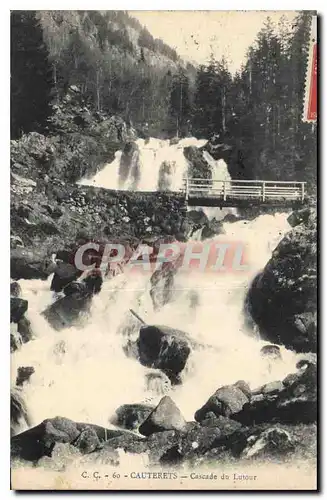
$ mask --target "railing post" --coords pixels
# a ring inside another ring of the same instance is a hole
[[[303,181],[301,184],[301,199],[302,203],[304,201],[305,193],[305,184]]]
[[[265,181],[263,181],[262,188],[262,200],[264,203],[265,199]]]
[[[226,181],[223,181],[223,199],[225,202],[227,197],[226,186]]]
[[[186,203],[188,202],[189,192],[189,183],[188,176],[185,180],[185,199]]]

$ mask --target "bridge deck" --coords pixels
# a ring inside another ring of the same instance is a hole
[[[238,180],[224,181],[208,179],[196,179],[185,179],[183,191],[185,195],[186,201],[189,206],[197,206],[230,207],[258,205],[287,206],[301,204],[305,202],[305,182],[270,181],[256,180]]]

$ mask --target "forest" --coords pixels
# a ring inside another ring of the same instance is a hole
[[[311,17],[310,11],[299,12],[291,29],[282,17],[277,27],[268,19],[248,51],[246,62],[235,75],[230,73],[226,59],[216,60],[213,55],[208,63],[197,67],[182,60],[174,49],[152,36],[137,20],[124,11],[11,11],[11,138],[16,139],[34,130],[44,134],[50,133],[56,107],[66,97],[68,87],[76,86],[87,104],[96,112],[110,116],[118,115],[142,134],[165,138],[190,135],[200,138],[216,137],[217,142],[228,145],[231,152],[229,160],[232,176],[252,178],[307,181],[312,190],[316,183],[316,125],[302,122],[305,73]]]

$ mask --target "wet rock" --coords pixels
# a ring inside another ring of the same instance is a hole
[[[197,147],[193,146],[187,146],[189,147],[184,147],[183,152],[185,157],[188,161],[189,165],[188,170],[188,178],[198,178],[211,179],[212,175],[210,167],[203,157],[203,152],[198,149]]]
[[[266,384],[262,387],[260,392],[261,392],[264,394],[275,394],[280,392],[284,390],[284,386],[282,382],[280,381],[274,381],[276,382],[271,382]]]
[[[71,264],[64,262],[58,262],[56,266],[53,278],[51,284],[50,289],[55,292],[59,292],[70,283],[75,280],[81,273],[76,267]]]
[[[65,295],[66,296],[70,296],[81,297],[87,295],[87,288],[85,283],[80,281],[73,281],[64,287],[63,291]]]
[[[21,388],[16,387],[11,390],[10,397],[10,415],[11,431],[11,435],[14,435],[20,432],[21,427],[25,427],[30,425],[30,421],[27,409],[27,407],[21,392]]]
[[[230,417],[241,411],[244,405],[249,402],[249,396],[239,387],[241,386],[235,384],[221,387],[212,395],[202,408],[199,409],[195,414],[195,420],[199,422],[208,418],[208,414],[212,413],[216,416],[223,416]]]
[[[150,367],[160,369],[174,382],[179,374],[184,368],[191,350],[191,343],[186,333],[175,329],[164,326],[145,326],[140,329],[138,344],[139,357],[141,364]]]
[[[10,300],[10,309],[11,307],[10,316],[10,321],[16,323],[18,323],[21,319],[27,310],[28,308],[28,301],[18,297],[11,297]]]
[[[150,294],[153,304],[154,310],[158,310],[166,304],[172,301],[173,297],[174,287],[174,277],[176,273],[177,269],[175,266],[168,262],[163,264],[162,268],[155,271],[152,275],[150,281],[151,285]]]
[[[21,386],[26,382],[28,382],[32,374],[36,372],[35,371],[34,367],[30,366],[26,366],[28,367],[20,367],[19,366],[16,380],[16,384],[17,386]]]
[[[223,228],[223,223],[220,221],[218,221],[214,218],[208,222],[203,228],[201,234],[201,239],[202,241],[206,239],[211,238],[216,235],[222,234],[226,234]]]
[[[232,223],[236,222],[240,220],[239,216],[236,215],[232,213],[228,213],[230,214],[226,214],[226,215],[222,221],[224,223]]]
[[[115,415],[110,420],[112,424],[131,430],[137,429],[146,419],[154,409],[155,407],[151,405],[137,404],[126,404],[121,406],[115,411]]]
[[[24,315],[19,321],[17,324],[17,330],[21,337],[23,343],[26,343],[30,341],[33,337],[33,333],[31,325],[31,323]]]
[[[272,359],[281,359],[281,354],[279,346],[271,344],[270,344],[263,346],[260,351],[260,354],[263,356],[261,357],[266,357]]]
[[[20,297],[21,295],[21,287],[19,283],[14,281],[10,283],[10,295],[14,297]]]
[[[23,279],[46,279],[54,270],[54,265],[43,251],[34,249],[33,250],[19,247],[11,250],[11,276],[14,280]]]
[[[103,280],[101,272],[99,269],[94,269],[83,279],[83,283],[87,286],[86,287],[91,294],[96,294],[100,292],[102,287]]]
[[[69,327],[73,325],[77,326],[82,323],[85,318],[89,313],[91,304],[91,297],[88,295],[73,294],[73,295],[64,297],[59,299],[44,310],[41,314],[44,316],[54,329],[59,330]]]
[[[317,320],[316,316],[317,308],[317,241],[316,218],[314,211],[313,214],[286,234],[274,251],[271,258],[262,272],[256,277],[251,286],[247,298],[247,303],[250,314],[259,327],[261,336],[271,342],[284,345],[288,348],[300,352],[316,352]]]
[[[164,396],[161,400],[158,405],[150,414],[147,418],[142,424],[139,428],[139,432],[144,435],[148,436],[154,433],[169,430],[184,431],[186,424],[186,422],[180,411],[173,401],[169,396]]]

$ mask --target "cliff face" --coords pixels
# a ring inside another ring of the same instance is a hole
[[[312,209],[304,209],[290,216],[289,221],[293,228],[286,235],[274,251],[271,258],[262,272],[255,278],[249,291],[247,301],[250,313],[258,325],[263,336],[272,342],[283,344],[287,347],[300,352],[316,351],[317,309],[317,227],[316,212]]]

